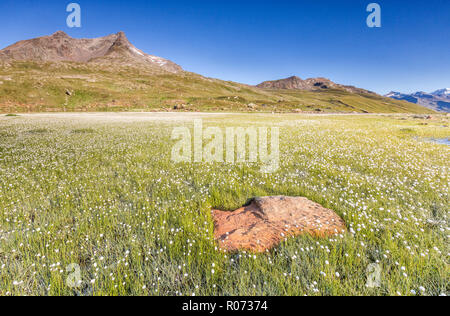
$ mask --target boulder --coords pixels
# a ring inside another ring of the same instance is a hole
[[[307,234],[317,237],[324,237],[344,233],[346,229],[345,223],[335,212],[324,207],[303,197],[295,197],[276,196],[272,197],[262,197],[253,199],[245,206],[233,212],[213,210],[212,214],[214,222],[214,236],[221,249],[228,251],[246,250],[252,252],[263,252],[271,249],[287,238]]]
[[[186,108],[186,105],[184,104],[177,104],[172,108],[175,110],[182,110]]]

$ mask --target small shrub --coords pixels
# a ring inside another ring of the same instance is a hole
[[[40,128],[42,129],[37,129],[29,130],[28,133],[33,134],[39,134],[48,133],[49,131],[48,129]]]
[[[80,129],[76,129],[72,131],[72,133],[77,134],[85,134],[94,133],[95,131],[93,129],[89,128],[84,128]]]

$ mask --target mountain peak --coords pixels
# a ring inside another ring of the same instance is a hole
[[[149,55],[138,49],[130,43],[123,31],[108,36],[90,39],[79,39],[73,38],[62,31],[58,31],[51,35],[18,42],[0,51],[0,61],[8,61],[21,60],[47,62],[71,62],[86,63],[90,62],[101,63],[116,64],[126,66],[131,66],[144,67],[176,73],[182,71],[181,67],[170,61],[160,57]]]
[[[410,94],[406,94],[397,92],[391,92],[384,96],[394,99],[405,101],[412,103],[418,104],[437,111],[448,112],[450,111],[450,89],[446,88],[431,93],[427,93],[422,91],[415,92]]]
[[[126,36],[124,32],[123,33],[122,31],[115,34],[115,40],[111,47],[110,46],[109,52],[111,52],[117,49],[130,49],[131,47],[135,48],[134,47],[129,41]]]
[[[128,39],[125,33],[126,32],[121,31],[117,33],[116,34],[117,38],[119,39],[128,41]]]
[[[445,89],[441,89],[433,92],[430,94],[437,96],[450,96],[450,88],[443,88]]]
[[[63,31],[58,31],[56,32],[55,33],[50,36],[52,37],[71,37],[68,35]]]
[[[329,79],[322,77],[315,78],[311,78],[304,80],[296,76],[291,76],[291,77],[283,79],[272,81],[266,81],[256,86],[263,89],[300,90],[313,91],[331,89],[339,89],[344,90],[350,93],[357,93],[376,94],[370,91],[352,86],[338,84],[334,82]]]
[[[267,89],[297,89],[306,90],[308,87],[305,81],[300,78],[301,77],[296,76],[292,76],[290,77],[278,80],[261,82],[263,83],[260,84],[256,87]]]

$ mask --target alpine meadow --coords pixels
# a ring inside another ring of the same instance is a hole
[[[0,190],[1,285],[0,295],[374,295],[448,294],[448,218],[449,148],[429,140],[444,138],[449,132],[447,117],[442,116],[435,120],[402,115],[347,116],[243,114],[178,114],[107,113],[103,114],[37,114],[1,117]],[[272,250],[258,255],[247,251],[234,253],[220,251],[214,239],[211,209],[233,210],[245,204],[249,197],[271,195],[304,196],[336,211],[346,222],[349,232],[327,239],[308,237],[288,238]],[[202,118],[204,126],[275,126],[280,128],[280,167],[275,173],[261,173],[261,163],[175,163],[171,162],[172,128],[182,125],[193,131],[193,119]],[[367,287],[370,264],[380,266],[380,286]],[[70,280],[79,282],[68,286]]]
[[[1,0],[0,5],[0,157],[0,296],[146,296],[145,311],[161,310],[167,314],[225,314],[249,312],[283,315],[302,306],[304,296],[448,296],[450,292],[449,244],[450,204],[450,57],[450,2],[441,0],[379,1],[346,0],[338,1],[245,1],[156,0],[63,2],[59,0],[25,1]]]

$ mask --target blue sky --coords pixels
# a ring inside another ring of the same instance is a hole
[[[138,0],[134,1],[102,0],[74,0],[70,1],[54,0],[0,0],[0,48],[5,47],[20,40],[46,35],[62,30],[74,37],[96,37],[124,31],[132,43],[146,52],[173,60],[187,70],[207,76],[250,84],[297,75],[303,78],[323,76],[340,83],[354,85],[385,94],[391,90],[406,92],[421,90],[430,92],[440,88],[450,87],[450,0],[407,1],[401,0],[320,0],[273,1],[257,0]],[[82,10],[82,28],[72,30],[66,26],[66,6],[71,2],[80,3]],[[380,3],[382,10],[382,27],[377,29],[366,27],[366,6],[372,2]]]

